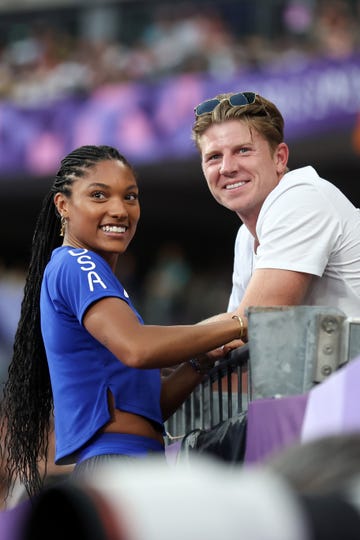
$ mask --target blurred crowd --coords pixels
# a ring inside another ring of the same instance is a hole
[[[180,73],[199,72],[221,79],[242,71],[302,64],[310,59],[322,57],[342,59],[360,51],[360,0],[275,0],[268,2],[235,1],[209,2],[149,2],[144,4],[123,2],[81,11],[73,10],[73,17],[64,9],[63,18],[58,11],[42,13],[38,11],[25,18],[20,15],[0,21],[0,99],[14,101],[26,105],[57,99],[69,94],[85,94],[102,85],[134,80],[151,83],[161,78]]]

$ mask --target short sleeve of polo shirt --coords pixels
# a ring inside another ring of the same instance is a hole
[[[91,304],[104,297],[118,297],[130,304],[128,294],[112,271],[109,265],[102,257],[91,251],[80,249],[62,247],[55,251],[45,274],[46,285],[49,295],[53,302],[55,309],[69,311],[82,323],[83,316]]]
[[[259,245],[254,263],[254,268],[276,268],[308,273],[319,276],[323,274],[331,253],[341,233],[337,214],[317,183],[316,179],[310,182],[299,178],[292,178],[289,174],[289,178],[285,177],[267,198],[260,213],[257,225],[257,234],[259,241]],[[321,179],[317,177],[319,184]]]

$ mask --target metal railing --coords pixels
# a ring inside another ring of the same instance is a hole
[[[234,350],[224,359],[217,363],[207,376],[195,389],[184,403],[165,423],[168,443],[181,438],[194,429],[209,429],[226,420],[246,410],[248,405],[248,367],[249,353],[248,344]]]
[[[345,363],[360,355],[360,318],[349,318],[339,309],[320,306],[276,306],[248,308],[248,321],[249,343],[234,350],[211,370],[208,376],[192,393],[188,399],[165,424],[167,435],[167,442],[182,438],[195,429],[208,430],[248,409],[248,402],[258,399],[299,394],[309,391],[313,386],[322,382]]]

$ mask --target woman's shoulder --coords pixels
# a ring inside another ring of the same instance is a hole
[[[90,269],[91,267],[98,266],[110,267],[103,257],[97,253],[93,251],[83,248],[77,248],[70,246],[60,246],[53,251],[51,258],[50,263],[57,266],[63,264],[67,265],[71,264],[78,265],[82,267]]]
[[[70,277],[74,279],[77,273],[79,276],[93,274],[97,274],[112,280],[114,277],[113,273],[109,265],[102,256],[95,252],[82,248],[75,248],[71,246],[61,246],[53,251],[51,258],[45,271],[45,278],[55,277],[62,278]]]

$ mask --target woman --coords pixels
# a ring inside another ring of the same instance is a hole
[[[20,319],[2,405],[5,445],[9,454],[7,465],[10,484],[17,477],[23,482],[30,496],[36,494],[43,485],[37,466],[39,459],[46,459],[48,439],[54,406],[56,447],[55,464],[76,463],[75,471],[89,470],[110,456],[124,456],[141,457],[153,452],[164,452],[163,423],[181,404],[202,378],[214,359],[204,354],[225,344],[224,353],[240,343],[247,333],[244,321],[235,314],[228,314],[225,320],[195,325],[171,326],[144,325],[125,290],[114,274],[119,256],[125,252],[135,233],[140,214],[138,185],[132,167],[116,149],[105,146],[82,146],[63,159],[51,190],[44,200],[34,233],[31,260],[26,281]],[[161,380],[160,369],[181,364],[166,379]],[[59,232],[64,241],[59,247]],[[199,354],[201,359],[190,360]]]

